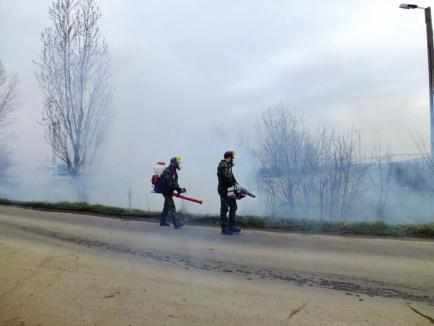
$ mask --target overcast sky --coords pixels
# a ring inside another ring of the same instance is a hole
[[[115,106],[118,113],[109,147],[114,151],[121,151],[124,142],[133,142],[140,146],[146,146],[144,129],[149,129],[152,124],[163,124],[169,131],[176,127],[186,135],[205,130],[216,130],[239,123],[243,128],[254,122],[263,110],[279,101],[304,113],[311,124],[326,120],[341,128],[353,128],[361,131],[364,138],[381,136],[386,141],[391,140],[394,152],[415,152],[410,135],[416,129],[424,135],[428,134],[426,46],[423,10],[398,10],[399,1],[390,0],[342,1],[195,1],[108,1],[99,1],[102,12],[101,28],[113,55],[114,84],[116,88]],[[47,11],[50,1],[2,0],[0,4],[0,58],[10,73],[17,73],[22,81],[21,92],[25,101],[15,127],[18,137],[17,156],[29,159],[44,159],[50,155],[42,137],[43,128],[35,122],[41,120],[41,94],[34,77],[32,59],[37,59],[41,46],[39,36],[44,27],[49,26]]]
[[[393,153],[417,153],[410,136],[416,131],[428,137],[428,87],[425,25],[423,10],[399,10],[399,1],[387,0],[284,1],[234,0],[203,1],[183,0],[128,1],[100,0],[99,4],[102,12],[101,27],[113,57],[113,83],[116,89],[114,102],[117,113],[112,133],[103,156],[108,161],[118,161],[124,157],[139,164],[176,155],[185,155],[187,160],[206,162],[205,156],[211,156],[211,162],[216,161],[224,150],[233,146],[231,136],[240,131],[252,140],[254,123],[266,108],[279,102],[304,113],[309,126],[325,121],[343,130],[353,128],[361,132],[365,144],[379,137],[385,142],[391,142]],[[41,51],[40,34],[49,24],[48,11],[50,1],[0,0],[0,58],[9,73],[17,73],[22,81],[21,92],[24,102],[13,130],[17,136],[13,144],[15,157],[27,160],[46,160],[52,155],[43,138],[43,128],[40,124],[42,96],[34,77],[34,61]],[[428,1],[418,1],[419,5],[428,5]]]

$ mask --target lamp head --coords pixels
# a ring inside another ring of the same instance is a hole
[[[404,4],[400,4],[399,8],[404,9],[417,9],[418,7],[418,5],[411,4],[407,4],[403,3]]]

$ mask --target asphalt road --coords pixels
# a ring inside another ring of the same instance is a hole
[[[244,230],[241,234],[230,237],[221,235],[217,228],[190,226],[177,230],[153,223],[56,212],[47,212],[0,206],[0,324],[11,325],[190,325],[195,324],[232,325],[340,325],[434,325],[434,241],[363,238],[300,234]]]

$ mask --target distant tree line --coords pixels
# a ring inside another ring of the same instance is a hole
[[[279,103],[265,111],[256,126],[257,138],[255,151],[261,166],[258,174],[261,190],[266,194],[270,212],[275,215],[283,214],[293,217],[326,219],[330,220],[357,217],[368,217],[386,219],[391,197],[397,195],[405,197],[404,191],[415,192],[408,184],[398,187],[398,183],[403,182],[402,171],[414,171],[414,163],[411,168],[407,165],[392,162],[389,146],[383,147],[379,144],[369,149],[372,154],[369,159],[361,159],[361,137],[353,130],[341,133],[336,132],[333,128],[323,125],[312,131],[304,125],[303,116]],[[419,163],[417,170],[420,178],[419,183],[432,184],[429,171],[431,160],[426,160],[427,165]],[[425,186],[424,190],[418,193],[422,197],[432,192],[432,187]]]

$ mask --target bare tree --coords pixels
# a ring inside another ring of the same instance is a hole
[[[423,138],[420,134],[416,133],[416,136],[412,136],[413,140],[413,141],[417,147],[422,160],[426,167],[429,172],[426,182],[430,192],[434,193],[434,153],[431,153],[427,140]]]
[[[4,144],[0,144],[0,185],[2,185],[6,176],[6,172],[10,165],[10,156],[8,147]]]
[[[303,138],[300,125],[301,119],[296,113],[290,111],[282,104],[278,104],[265,112],[257,126],[258,143],[256,151],[259,159],[261,161],[264,178],[263,187],[266,192],[287,205],[291,214],[295,213],[297,197],[300,186],[301,169],[300,165],[301,161],[301,150]]]
[[[315,183],[320,165],[317,140],[303,124],[303,118],[296,112],[287,108],[282,104],[278,104],[265,112],[257,126],[257,144],[256,153],[262,165],[262,188],[267,192],[274,211],[278,201],[284,204],[291,215],[297,216],[312,217],[312,207],[315,207],[316,195]]]
[[[13,112],[17,110],[21,103],[19,97],[18,85],[19,85],[18,77],[15,75],[10,78],[0,60],[0,180],[3,180],[6,174],[6,170],[10,165],[10,151],[6,144],[7,137],[6,128],[13,120]]]
[[[318,150],[316,140],[308,131],[307,129],[303,128],[300,135],[301,140],[299,149],[300,153],[299,158],[299,173],[300,171],[299,189],[303,205],[302,212],[305,218],[311,217],[311,209],[314,205],[314,194],[314,186],[320,163],[318,157]]]
[[[12,113],[19,107],[20,103],[18,93],[18,83],[19,85],[18,77],[16,76],[9,77],[4,67],[0,60],[0,136],[4,135],[4,128],[11,122],[12,118]]]
[[[326,201],[329,196],[330,191],[330,187],[332,180],[332,173],[331,173],[333,165],[331,164],[333,155],[332,154],[332,148],[335,137],[334,131],[329,129],[325,126],[321,126],[317,131],[316,137],[317,151],[317,157],[318,163],[316,177],[314,181],[313,187],[318,196],[319,204],[319,218],[322,220],[325,216],[326,205]]]
[[[43,109],[43,120],[46,126],[46,139],[51,146],[57,158],[66,163],[71,177],[78,177],[85,166],[89,166],[93,161],[109,131],[112,114],[112,101],[113,89],[110,83],[110,57],[107,45],[101,34],[98,23],[101,16],[99,8],[94,0],[57,0],[52,2],[49,11],[49,17],[52,23],[52,27],[46,28],[41,37],[43,48],[39,59],[36,63],[38,67],[36,77],[45,97]]]
[[[429,214],[432,216],[434,213],[434,153],[431,153],[428,143],[430,142],[423,138],[420,134],[416,133],[416,136],[413,136],[413,140],[417,147],[420,155],[422,157],[423,167],[420,172],[421,180],[424,186],[422,187],[428,195],[429,199]]]
[[[376,196],[377,201],[375,208],[375,213],[377,218],[381,219],[385,219],[388,205],[390,189],[392,178],[392,161],[390,151],[390,145],[388,145],[384,148],[381,143],[373,146],[374,151],[373,156],[373,169],[371,169],[370,177],[371,185],[372,189]]]
[[[358,144],[353,131],[332,137],[331,156],[331,167],[329,170],[329,188],[327,192],[328,196],[329,217],[333,218],[337,217],[346,219],[350,217],[355,200],[360,197],[362,190],[362,181],[368,170],[370,164],[363,164],[355,154],[355,150]]]

